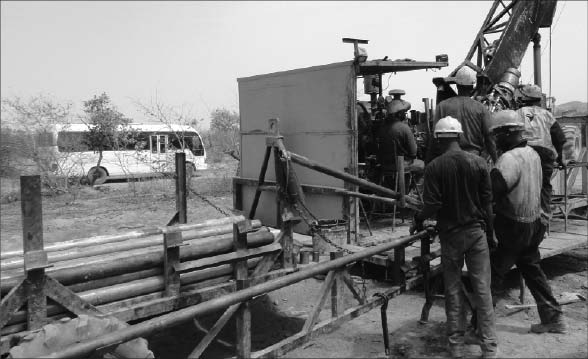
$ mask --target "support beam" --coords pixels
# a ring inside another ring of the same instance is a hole
[[[38,329],[44,325],[47,317],[45,285],[45,269],[47,262],[47,258],[44,252],[43,243],[42,203],[41,194],[41,180],[39,175],[34,176],[21,176],[20,180],[21,190],[21,205],[23,232],[23,247],[25,263],[26,279],[25,289],[27,301],[27,321],[29,330]],[[44,263],[27,263],[28,254],[32,252],[36,252],[44,254]]]

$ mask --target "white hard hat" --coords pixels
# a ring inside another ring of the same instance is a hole
[[[436,138],[449,137],[456,137],[460,134],[463,133],[461,123],[456,119],[450,116],[446,116],[438,121],[435,126],[434,130],[434,134]]]
[[[473,69],[468,66],[464,65],[459,69],[453,77],[449,77],[445,78],[445,82],[454,82],[459,85],[463,85],[472,86],[476,83],[476,79],[477,73]]]
[[[516,111],[510,110],[504,110],[492,113],[492,120],[491,131],[495,132],[501,130],[510,132],[517,131],[521,131],[525,129],[524,123],[520,115]]]

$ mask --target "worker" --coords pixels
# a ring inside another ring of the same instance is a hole
[[[540,86],[528,84],[524,85],[519,88],[520,96],[519,102],[523,105],[519,108],[518,112],[524,121],[525,128],[524,137],[529,145],[537,152],[541,160],[542,174],[541,203],[542,213],[545,223],[551,218],[551,206],[550,208],[552,190],[551,179],[554,169],[554,163],[559,167],[564,167],[562,156],[562,150],[566,140],[564,132],[552,114],[544,108],[540,107],[542,98],[542,92]]]
[[[489,249],[487,238],[492,238],[492,200],[490,176],[487,164],[482,158],[463,150],[460,146],[460,137],[463,133],[461,125],[457,119],[448,116],[437,121],[434,130],[434,137],[442,154],[426,165],[424,173],[423,209],[415,214],[413,221],[409,230],[411,234],[422,229],[424,220],[436,215],[437,225],[441,246],[441,258],[445,288],[445,310],[447,318],[446,331],[448,338],[450,351],[453,357],[463,357],[466,326],[465,317],[464,294],[461,281],[462,269],[465,260],[476,306],[480,341],[483,357],[491,358],[497,356],[498,347],[495,332],[494,313],[491,294],[491,275]]]
[[[495,215],[494,226],[497,242],[497,249],[491,253],[492,277],[492,284],[494,299],[501,291],[504,278],[514,264],[516,264],[536,302],[541,322],[530,327],[531,332],[540,333],[544,332],[565,333],[566,329],[561,308],[554,297],[545,275],[540,266],[539,246],[544,237],[546,226],[541,219],[541,161],[537,152],[527,145],[527,141],[523,138],[524,124],[518,113],[512,110],[504,110],[493,114],[493,132],[496,138],[496,146],[502,153],[491,173],[492,186],[495,205]]]
[[[422,176],[424,169],[424,162],[416,158],[417,154],[417,143],[412,131],[406,122],[407,114],[411,107],[410,102],[401,99],[400,95],[404,94],[404,90],[391,90],[390,92],[395,98],[386,97],[386,108],[387,112],[384,123],[377,135],[379,138],[379,160],[382,166],[383,171],[396,170],[396,160],[395,156],[404,156],[404,168],[406,172],[412,172],[417,183]]]
[[[462,126],[464,132],[460,139],[460,147],[465,151],[484,157],[489,156],[494,163],[497,157],[494,143],[489,130],[491,114],[487,108],[479,102],[471,98],[476,80],[476,72],[468,66],[462,66],[453,77],[444,78],[447,83],[455,83],[457,87],[457,96],[449,98],[440,102],[434,112],[434,120],[435,122],[442,118],[449,116],[458,119]],[[440,154],[434,140],[429,143],[429,148],[424,162],[427,163]]]

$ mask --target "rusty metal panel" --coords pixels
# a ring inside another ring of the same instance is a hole
[[[357,136],[354,115],[356,77],[353,63],[349,61],[327,65],[238,79],[241,126],[241,159],[240,178],[258,179],[266,146],[265,139],[268,133],[268,119],[280,118],[280,132],[284,137],[284,143],[287,149],[339,170],[355,171],[356,155],[353,150],[353,145]],[[329,195],[308,195],[307,200],[308,206],[317,217],[342,219],[344,215],[343,197]],[[344,188],[343,181],[319,173],[293,164],[299,180],[302,184],[331,186]],[[266,225],[276,225],[276,202],[274,193],[263,192],[255,215]],[[243,185],[242,198],[243,211],[248,214],[255,190],[253,186]],[[270,159],[266,177],[267,181],[275,181],[274,160]],[[303,231],[299,225],[295,231]]]

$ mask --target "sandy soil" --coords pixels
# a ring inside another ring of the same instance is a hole
[[[138,183],[134,193],[128,183],[117,183],[105,186],[98,190],[87,188],[81,190],[75,199],[69,195],[43,197],[43,224],[45,241],[51,242],[127,231],[133,229],[164,225],[175,212],[173,184],[169,179]],[[535,309],[512,311],[504,310],[504,304],[518,304],[518,290],[513,276],[510,293],[499,302],[497,309],[497,329],[502,357],[588,357],[588,309],[586,303],[576,303],[565,306],[565,314],[570,329],[567,335],[548,334],[538,335],[528,333],[529,326],[539,320]],[[388,322],[392,355],[396,357],[446,357],[448,353],[445,348],[443,300],[437,300],[431,311],[429,324],[417,323],[424,300],[423,293],[417,289],[391,300],[388,309]],[[322,282],[318,279],[309,279],[259,298],[252,303],[253,319],[252,350],[262,349],[299,331],[314,303]],[[292,358],[347,357],[385,357],[379,309],[375,309],[343,325],[333,332],[309,342],[285,355]],[[588,297],[588,280],[587,276],[588,250],[585,248],[544,260],[543,265],[555,293],[578,292]],[[187,323],[149,337],[150,347],[160,358],[179,358],[187,356],[221,313],[216,313],[199,319],[198,325]],[[206,195],[216,205],[225,209],[232,208],[230,178],[233,174],[234,166],[202,173],[191,182],[195,190]],[[19,201],[0,204],[1,251],[11,250],[21,247],[22,235]],[[234,356],[234,324],[232,320],[205,353],[205,357],[215,358]],[[188,222],[195,222],[206,219],[224,217],[221,213],[193,195],[188,199]],[[387,283],[367,279],[366,288],[368,297],[390,285]],[[330,312],[328,299],[321,313],[320,320],[328,318]],[[346,290],[345,307],[357,304]],[[468,353],[475,356],[480,354],[478,347],[470,346]],[[532,303],[533,299],[528,295],[527,302]]]

